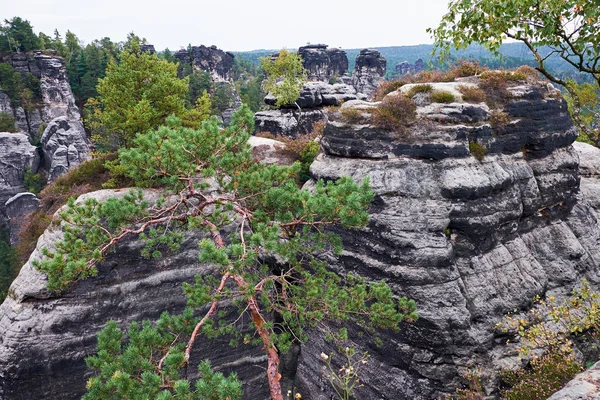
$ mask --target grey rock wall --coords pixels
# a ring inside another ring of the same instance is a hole
[[[365,332],[355,326],[348,326],[357,351],[368,351],[372,357],[361,371],[360,399],[432,399],[453,391],[464,382],[460,376],[472,363],[490,371],[484,385],[491,387],[497,366],[516,364],[515,353],[504,345],[507,339],[493,332],[492,327],[508,310],[527,310],[534,294],[565,294],[585,276],[594,286],[599,284],[600,230],[595,213],[579,192],[578,156],[571,145],[576,136],[564,102],[541,85],[511,87],[512,97],[504,109],[510,116],[510,124],[499,130],[489,125],[490,106],[462,103],[426,105],[418,108],[419,121],[405,133],[386,131],[369,124],[355,125],[330,120],[324,131],[323,152],[310,167],[313,178],[333,179],[351,175],[357,182],[368,176],[376,194],[368,227],[359,231],[339,231],[344,241],[342,256],[321,255],[339,273],[356,272],[371,280],[385,279],[397,294],[415,299],[420,317],[416,323],[403,325],[401,332]],[[0,398],[80,398],[88,375],[82,360],[94,351],[96,333],[109,318],[122,324],[143,318],[156,318],[161,310],[180,310],[184,303],[179,284],[197,273],[211,273],[211,266],[196,264],[196,237],[189,237],[181,252],[159,262],[139,258],[139,243],[127,242],[103,263],[98,277],[82,282],[58,299],[45,292],[45,277],[27,263],[11,288],[12,295],[0,306],[0,381]],[[325,331],[314,328],[310,341],[301,347],[297,362],[290,363],[295,386],[305,399],[323,400],[333,398],[333,389],[323,376],[320,354],[336,352],[334,346],[323,339]],[[246,399],[267,397],[260,349],[229,349],[223,342],[201,342],[199,351],[225,370],[235,369],[246,382]],[[40,248],[61,237],[55,226],[44,234],[32,259],[38,257]],[[469,152],[469,141],[486,147],[489,151],[480,162]],[[344,104],[369,112],[369,103],[353,101]],[[380,347],[368,339],[376,334],[384,341]],[[92,195],[101,198],[111,192],[100,192]]]
[[[37,148],[29,143],[29,139],[27,135],[20,133],[0,133],[0,219],[6,219],[5,212],[5,204],[7,200],[16,194],[25,191],[24,182],[24,177],[25,171],[29,168],[32,172],[36,172],[40,163],[40,159],[38,153]]]
[[[90,151],[85,130],[81,121],[77,119],[71,120],[64,116],[53,119],[44,131],[41,140],[45,163],[45,167],[48,172],[48,181],[51,182],[58,177],[66,173],[72,168],[77,166],[88,159]]]
[[[352,84],[359,93],[364,93],[370,98],[373,92],[385,78],[387,61],[377,50],[371,49],[362,49],[356,59],[355,66],[352,76]]]
[[[328,46],[323,44],[315,44],[299,47],[298,54],[303,58],[303,66],[308,72],[308,79],[327,82],[348,72],[348,60],[345,51],[335,48],[328,48]]]
[[[576,135],[563,100],[554,97],[541,85],[510,89],[514,95],[505,108],[512,120],[506,130],[499,131],[489,125],[488,106],[462,103],[429,105],[417,108],[420,120],[405,134],[380,129],[371,125],[352,125],[330,120],[321,141],[324,151],[310,167],[314,179],[333,179],[349,175],[358,182],[368,177],[377,196],[370,210],[371,222],[360,232],[341,232],[345,249],[341,257],[325,256],[332,268],[343,273],[351,271],[374,280],[385,279],[395,292],[415,299],[420,317],[415,324],[403,326],[400,333],[380,332],[384,345],[377,347],[356,327],[350,327],[357,351],[368,351],[372,357],[364,371],[357,399],[432,399],[451,392],[465,382],[460,377],[470,365],[482,365],[486,373],[485,388],[493,388],[500,366],[517,364],[514,349],[505,347],[506,340],[491,329],[507,311],[527,309],[535,295],[566,293],[584,277],[595,284],[599,284],[600,230],[595,213],[579,192],[578,156],[571,145]],[[329,383],[323,378],[320,352],[330,353],[336,349],[322,339],[324,332],[314,331],[313,339],[302,347],[297,374],[299,390],[310,399],[328,399],[333,395]],[[479,143],[489,150],[481,162],[469,152],[469,141]]]
[[[190,64],[193,68],[208,72],[214,82],[229,81],[231,78],[230,74],[234,63],[234,54],[219,49],[214,45],[209,47],[202,45],[190,47],[192,49],[181,49],[173,55],[183,64]]]

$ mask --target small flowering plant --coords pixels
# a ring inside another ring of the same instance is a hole
[[[345,347],[342,352],[345,358],[344,364],[338,369],[332,365],[333,354],[328,355],[322,352],[320,356],[326,365],[323,368],[324,377],[328,380],[334,389],[339,399],[346,400],[353,399],[355,388],[363,386],[360,382],[359,374],[360,368],[367,364],[370,357],[368,353],[357,353],[353,347]]]

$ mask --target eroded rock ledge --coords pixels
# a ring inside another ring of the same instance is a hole
[[[359,232],[342,232],[345,250],[340,258],[327,258],[331,266],[341,272],[353,271],[371,279],[385,279],[397,293],[415,299],[421,319],[398,334],[382,332],[383,346],[378,347],[363,338],[354,340],[358,351],[368,351],[372,358],[364,372],[358,398],[431,399],[453,391],[462,384],[461,375],[469,365],[482,365],[485,372],[484,385],[491,391],[500,368],[517,364],[514,349],[505,347],[506,338],[494,334],[492,327],[507,311],[527,309],[534,295],[566,293],[584,277],[595,285],[599,284],[600,232],[595,213],[579,193],[578,156],[571,145],[576,135],[564,102],[543,83],[525,86],[517,82],[507,89],[512,94],[501,111],[484,103],[468,104],[457,97],[453,104],[427,103],[417,108],[418,121],[403,133],[383,130],[367,122],[359,125],[332,120],[326,127],[321,143],[324,151],[310,167],[313,179],[335,179],[349,174],[358,182],[367,177],[378,196],[370,211],[371,220],[367,228]],[[301,392],[313,400],[330,399],[330,385],[322,378],[319,354],[334,351],[331,345],[322,340],[322,332],[316,331],[312,341],[303,346],[298,371]],[[507,124],[499,128],[491,125],[489,115],[496,110],[509,115]],[[469,150],[470,141],[487,148],[487,153],[480,162]],[[363,102],[347,102],[341,107],[358,108],[366,114],[376,105]],[[433,84],[434,88],[449,90],[448,84]]]
[[[346,174],[359,181],[368,176],[376,196],[369,225],[361,231],[341,231],[345,249],[341,257],[323,254],[333,269],[343,273],[351,270],[373,280],[385,279],[397,294],[415,299],[421,319],[398,332],[377,332],[384,344],[377,346],[369,338],[374,335],[349,326],[357,351],[368,351],[372,358],[362,370],[358,399],[431,399],[452,391],[463,382],[460,373],[475,363],[490,371],[516,363],[515,353],[504,345],[506,338],[493,333],[492,326],[509,310],[529,308],[532,296],[546,293],[565,294],[585,276],[593,285],[599,285],[600,229],[596,216],[579,191],[578,156],[571,145],[576,136],[564,103],[542,84],[526,86],[515,84],[504,108],[510,123],[499,129],[490,124],[491,106],[465,103],[459,98],[451,104],[425,103],[417,109],[419,120],[404,135],[383,130],[368,123],[358,125],[335,121],[328,122],[322,141],[324,151],[310,167],[314,179],[335,179]],[[150,262],[139,257],[139,243],[126,243],[100,267],[99,277],[82,282],[59,299],[45,292],[45,277],[27,263],[11,288],[11,296],[0,306],[0,388],[0,397],[12,399],[49,398],[79,399],[84,390],[87,373],[82,359],[94,351],[96,333],[109,318],[123,325],[132,320],[157,317],[161,311],[182,309],[184,299],[179,285],[199,272],[211,273],[210,266],[198,265],[195,258],[197,238],[190,237],[181,252],[164,260]],[[322,373],[321,352],[330,353],[335,350],[318,328],[314,330],[310,342],[302,346],[297,364],[292,359],[289,376],[305,399],[328,400],[334,393]],[[208,356],[218,368],[235,369],[246,383],[246,399],[267,397],[259,348],[230,349],[224,342],[205,341],[198,347],[202,357]],[[51,227],[40,240],[33,260],[41,247],[55,241],[60,231]],[[470,154],[469,143],[475,141],[488,150],[481,161]],[[350,100],[343,107],[360,107],[367,115],[374,104]],[[485,375],[485,386],[491,389],[495,374]]]

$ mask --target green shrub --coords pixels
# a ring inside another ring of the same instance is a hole
[[[15,124],[15,118],[11,115],[7,113],[2,112],[1,114],[0,112],[0,132],[9,132],[13,133],[18,131],[17,130]]]
[[[559,390],[577,374],[583,370],[583,366],[575,358],[572,353],[564,353],[560,351],[546,354],[531,361],[528,369],[520,369],[516,371],[508,370],[503,371],[502,376],[504,382],[511,386],[510,388],[502,392],[502,398],[508,400],[544,400]]]
[[[33,173],[31,168],[26,168],[24,175],[24,186],[27,191],[32,193],[38,195],[46,185],[47,183],[46,177],[39,173]]]
[[[387,96],[377,107],[373,109],[372,118],[374,125],[383,129],[392,130],[398,132],[403,132],[408,125],[416,120],[416,106],[412,100],[404,95],[399,94],[394,96]]]
[[[474,157],[480,161],[482,161],[487,153],[487,149],[483,146],[474,141],[470,141],[469,144],[469,149],[471,153]]]
[[[439,90],[435,90],[431,92],[430,97],[432,102],[435,103],[451,103],[455,101],[455,97],[452,93],[445,91]]]
[[[507,125],[509,124],[510,120],[508,114],[502,111],[497,110],[493,110],[490,114],[489,118],[491,126],[494,130],[498,132],[502,132]]]
[[[66,174],[58,178],[39,192],[41,209],[27,216],[19,235],[19,242],[16,247],[16,256],[21,265],[27,260],[37,244],[38,239],[51,222],[53,214],[61,207],[66,204],[70,197],[77,197],[85,193],[101,189],[104,183],[108,181],[110,177],[108,170],[105,166],[106,162],[116,159],[116,153],[109,153],[95,159],[87,161],[72,169]]]
[[[457,88],[462,95],[463,100],[470,103],[479,103],[485,101],[485,92],[481,89],[477,87],[470,86],[464,85],[459,85]]]
[[[417,84],[419,85],[412,86],[408,91],[406,95],[410,98],[414,97],[417,93],[428,93],[432,92],[433,88],[430,84]]]
[[[388,94],[399,89],[401,87],[408,83],[404,80],[396,80],[392,81],[385,81],[380,84],[375,91],[373,97],[375,101],[380,101]]]
[[[8,290],[12,282],[18,274],[20,264],[18,263],[14,248],[10,247],[9,232],[7,228],[3,226],[0,226],[0,304],[4,300],[8,292]]]
[[[364,122],[365,118],[364,114],[358,109],[350,107],[346,107],[341,109],[341,120],[346,123],[353,124],[358,124]]]

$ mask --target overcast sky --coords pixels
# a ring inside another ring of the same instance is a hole
[[[307,43],[325,43],[332,47],[355,48],[431,43],[431,39],[424,29],[436,26],[445,12],[448,0],[346,0],[342,1],[320,0],[161,0],[132,1],[128,0],[0,0],[1,19],[21,16],[30,21],[36,32],[41,31],[51,36],[55,28],[63,35],[69,29],[86,43],[107,36],[116,41],[125,40],[127,33],[132,31],[145,38],[159,50],[169,47],[172,51],[188,45],[214,45],[225,50],[238,51],[265,49],[296,48]]]

